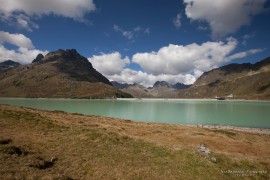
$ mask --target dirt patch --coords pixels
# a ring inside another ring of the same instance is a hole
[[[53,157],[49,160],[44,160],[43,158],[39,157],[35,157],[29,166],[32,167],[42,170],[49,168],[51,168],[56,162],[57,160],[58,162],[58,158]]]
[[[5,147],[3,151],[5,153],[10,155],[23,156],[27,155],[28,153],[28,152],[20,147],[12,146],[8,146],[10,147]]]
[[[0,139],[0,145],[10,144],[9,143],[13,141],[10,139]]]

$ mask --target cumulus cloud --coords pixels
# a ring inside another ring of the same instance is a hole
[[[36,56],[40,53],[44,55],[48,53],[48,51],[43,51],[35,49],[31,49],[23,48],[21,47],[16,50],[11,50],[7,49],[2,45],[0,45],[0,62],[2,62],[8,60],[12,60],[16,62],[18,62],[22,64],[27,64],[32,62],[32,60],[36,58]]]
[[[237,44],[237,40],[233,38],[228,38],[226,43],[220,41],[218,42],[206,42],[200,45],[195,43],[184,46],[180,45],[175,45],[171,44],[167,46],[160,48],[158,52],[140,53],[133,54],[132,61],[138,64],[147,72],[155,75],[164,74],[169,74],[176,75],[180,73],[190,73],[195,70],[206,71],[218,66],[228,60],[227,56],[236,48]]]
[[[30,20],[30,17],[40,17],[44,15],[54,14],[55,15],[71,18],[77,20],[82,21],[86,13],[91,12],[95,10],[95,5],[92,0],[78,0],[74,1],[70,0],[56,0],[52,1],[38,0],[0,0],[0,13],[1,17],[0,20],[3,21],[16,22],[13,20],[16,20],[17,25],[28,30],[32,30],[32,28],[36,28],[38,26]]]
[[[176,28],[179,29],[181,26],[181,15],[179,12],[173,20],[173,23]]]
[[[111,80],[123,83],[138,83],[148,87],[153,85],[157,81],[166,81],[172,84],[174,84],[178,82],[186,84],[191,84],[206,71],[219,67],[225,63],[254,54],[259,53],[265,49],[253,49],[241,52],[233,53],[238,44],[237,40],[231,37],[224,42],[220,41],[214,42],[207,42],[200,44],[178,45],[171,44],[161,48],[156,52],[137,53],[132,56],[131,61],[128,57],[122,58],[119,52],[110,53],[91,57],[89,60],[95,68]],[[125,66],[130,63],[139,65],[143,70],[132,70]]]
[[[120,53],[118,52],[113,52],[113,53],[97,55],[95,55],[92,57],[88,58],[88,59],[92,64],[94,68],[95,68],[104,75],[107,76],[113,75],[116,74],[120,74],[122,70],[126,65],[126,64],[130,63],[130,61],[128,57],[126,57],[122,58]]]
[[[196,79],[193,75],[189,74],[180,74],[176,75],[164,74],[157,75],[149,74],[145,72],[140,71],[136,71],[128,68],[124,68],[120,74],[116,74],[109,76],[106,77],[110,79],[111,80],[116,81],[122,83],[126,83],[130,84],[137,83],[142,85],[146,87],[151,87],[157,81],[166,81],[170,83],[171,84],[175,84],[179,82],[186,84],[190,84],[194,83]]]
[[[18,46],[19,47],[28,48],[32,48],[34,47],[31,40],[22,34],[11,34],[7,32],[0,31],[0,44],[7,43]]]
[[[36,49],[35,50],[31,40],[27,37],[22,34],[11,34],[7,32],[0,31],[0,62],[2,62],[8,60],[12,60],[18,62],[22,64],[26,64],[32,62],[33,59],[40,53],[44,55],[48,53],[48,51],[43,51]],[[9,44],[13,45],[17,47],[17,49],[8,49],[3,45],[8,44]]]
[[[252,17],[264,11],[264,5],[267,0],[220,0],[216,1],[208,0],[183,0],[186,6],[185,11],[187,17],[193,20],[199,20],[208,22],[212,30],[212,37],[214,38],[223,37],[231,33],[235,32],[241,27],[250,24]]]

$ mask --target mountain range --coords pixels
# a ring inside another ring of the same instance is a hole
[[[6,67],[12,62],[3,62],[5,69],[1,68],[0,81],[0,97],[33,97],[56,98],[103,98],[126,97],[132,97],[132,96],[113,87],[109,80],[93,68],[91,63],[86,58],[82,56],[74,49],[62,50],[60,50],[48,53],[45,57],[40,54],[37,57],[32,63],[24,65],[17,65],[13,67]]]
[[[139,84],[124,84],[114,81],[110,82],[107,78],[97,71],[87,59],[81,55],[74,49],[63,50],[59,49],[58,51],[50,52],[44,56],[40,54],[29,64],[22,65],[11,60],[0,63],[0,97],[27,97],[62,98],[108,98],[125,97],[148,98],[202,98],[227,97],[233,97],[239,99],[270,99],[270,57],[254,64],[247,63],[241,64],[231,64],[203,73],[196,81],[193,85],[187,85],[179,83],[172,85],[165,81],[156,81],[152,87],[145,87]]]
[[[177,83],[173,85],[172,85],[165,81],[156,81],[152,87],[148,87],[148,88],[136,83],[132,84],[128,84],[126,83],[122,84],[118,82],[114,81],[112,81],[113,86],[125,92],[130,94],[134,97],[139,98],[176,98],[179,92],[178,90],[183,89],[190,87],[190,85],[186,85],[181,83]]]

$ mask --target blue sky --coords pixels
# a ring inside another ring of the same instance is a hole
[[[135,0],[82,0],[78,1],[64,0],[47,1],[41,0],[0,0],[0,62],[9,59],[23,63],[30,63],[38,53],[46,54],[47,52],[62,49],[74,48],[91,62],[95,68],[111,80],[130,83],[139,83],[150,87],[156,80],[165,80],[171,83],[181,82],[187,84],[193,83],[202,73],[229,63],[256,62],[270,56],[269,50],[270,46],[269,1],[265,0],[193,0]]]

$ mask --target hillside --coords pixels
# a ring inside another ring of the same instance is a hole
[[[60,50],[48,53],[45,57],[38,55],[36,59],[30,64],[23,65],[9,69],[0,75],[0,84],[1,88],[0,93],[0,97],[26,97],[61,98],[101,98],[124,97],[129,97],[131,96],[120,91],[113,87],[109,80],[93,68],[91,63],[86,58],[81,56],[76,50],[73,49],[69,50]]]
[[[0,179],[231,179],[238,179],[244,177],[255,179],[269,179],[270,159],[269,160],[270,147],[269,134],[259,134],[222,129],[214,129],[167,124],[136,122],[107,117],[93,116],[85,116],[81,114],[73,114],[57,111],[46,111],[0,105]],[[210,149],[210,154],[201,154],[197,147],[202,144]],[[228,170],[236,172],[228,172]]]
[[[235,98],[254,99],[270,99],[270,57],[263,60],[254,64],[247,63],[243,64],[232,64],[224,66],[220,68],[214,69],[210,71],[205,73],[189,88],[184,90],[180,90],[178,98],[213,98],[216,96],[227,96],[233,94]]]

